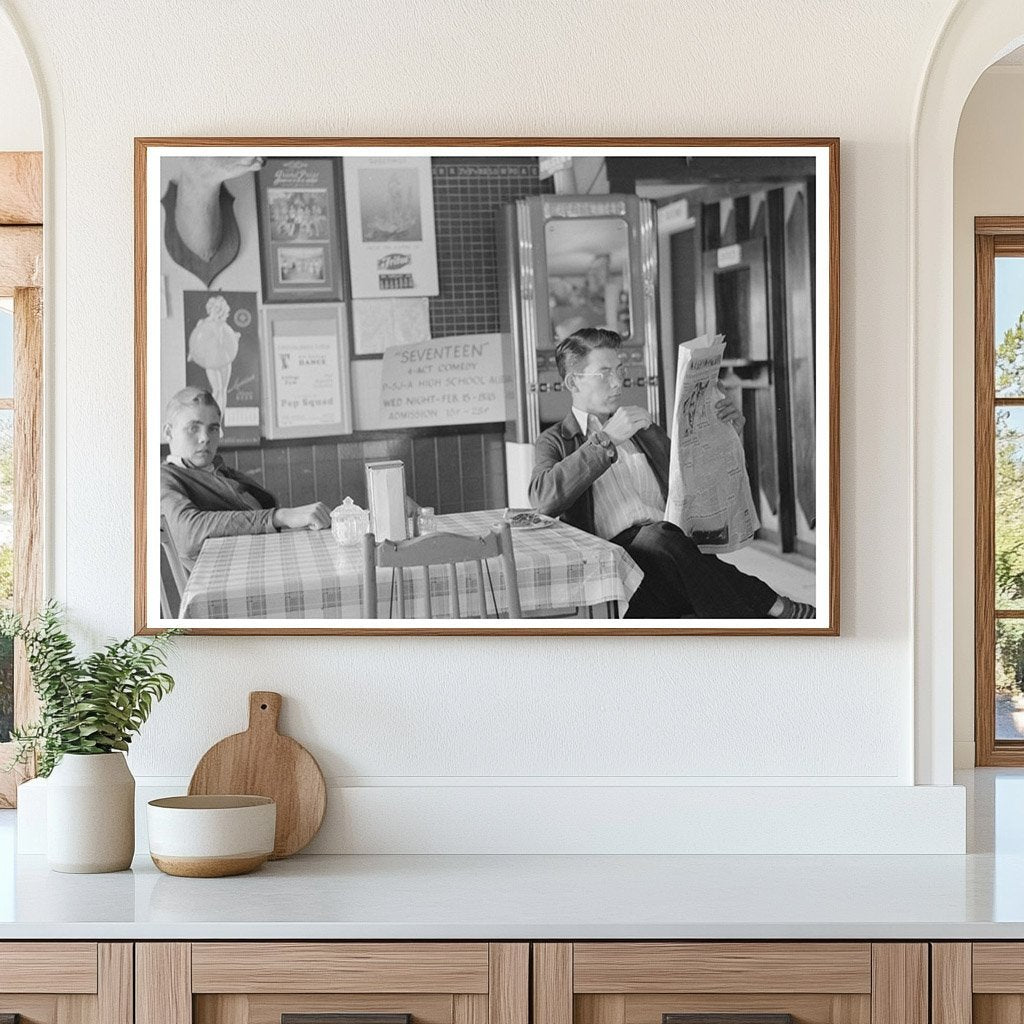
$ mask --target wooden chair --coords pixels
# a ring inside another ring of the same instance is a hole
[[[440,532],[398,542],[390,541],[377,542],[372,532],[364,536],[364,565],[363,614],[365,618],[378,618],[377,567],[393,568],[391,607],[397,609],[397,618],[406,618],[406,604],[411,600],[405,575],[405,569],[419,569],[426,598],[426,618],[434,618],[430,589],[430,566],[446,566],[452,618],[490,618],[488,595],[494,618],[500,618],[491,568],[486,559],[499,559],[505,586],[509,618],[522,618],[517,574],[510,527],[506,522],[494,526],[489,534],[479,537]],[[475,576],[479,598],[477,615],[467,614],[463,617],[458,588],[457,566],[460,562],[475,564]]]
[[[187,574],[167,525],[165,517],[161,516],[160,530],[161,558],[161,610],[164,618],[178,618],[181,600],[187,581]]]

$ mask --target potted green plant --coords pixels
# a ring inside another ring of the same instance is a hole
[[[173,630],[151,637],[135,637],[112,642],[80,659],[63,624],[58,606],[51,601],[36,618],[26,623],[13,611],[0,612],[0,635],[22,640],[40,710],[38,721],[11,732],[17,751],[12,766],[35,755],[38,775],[47,777],[47,859],[51,869],[68,872],[98,872],[122,870],[130,865],[134,851],[134,779],[123,756],[132,738],[152,712],[152,705],[173,689],[173,678],[162,670],[170,639],[181,630]]]

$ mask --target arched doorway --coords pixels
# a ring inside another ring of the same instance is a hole
[[[914,535],[915,781],[920,784],[945,785],[952,783],[953,752],[954,636],[963,643],[964,627],[954,614],[954,598],[958,588],[974,584],[954,574],[954,551],[961,555],[964,538],[955,536],[953,386],[957,349],[954,343],[954,247],[953,192],[954,149],[961,112],[977,79],[992,63],[1024,42],[1024,10],[1017,0],[964,0],[951,14],[940,35],[923,80],[911,143],[912,212],[911,216],[912,298],[915,454],[914,469]]]
[[[5,98],[0,110],[0,603],[26,615],[38,609],[42,593],[42,324],[43,189],[42,184],[43,127],[36,82],[14,24],[0,15],[0,94]],[[11,760],[10,729],[35,717],[27,667],[8,639],[0,643],[0,755],[5,765]],[[18,773],[0,774],[0,807],[13,805]]]

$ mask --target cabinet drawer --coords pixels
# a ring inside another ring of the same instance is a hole
[[[794,944],[788,943],[576,943],[573,954],[573,987],[575,993],[642,993],[671,992],[746,993],[871,993],[871,948],[869,943]]]
[[[378,992],[432,993],[488,993],[489,958],[487,943],[196,943],[192,945],[192,989],[194,993],[345,993]]]
[[[6,942],[0,945],[0,993],[38,993],[93,994],[97,992],[98,975],[97,946],[95,942]]]
[[[991,943],[973,943],[972,970],[972,989],[974,993],[1005,994],[1024,994],[1024,943],[991,942]]]
[[[936,995],[934,1024],[1004,1024],[1024,1020],[1024,942],[978,942],[972,943],[933,943],[933,982]]]
[[[23,1024],[132,1024],[132,947],[129,943],[60,942],[2,942],[0,946],[0,1018],[17,1014]]]
[[[286,1015],[292,1024],[394,1024],[394,1015],[408,1015],[411,1024],[529,1024],[529,946],[524,943],[443,942],[204,942],[200,943],[141,943],[136,946],[137,1024],[280,1024]]]
[[[924,943],[884,944],[850,942],[587,942],[534,944],[533,986],[534,1024],[892,1024],[928,1021],[928,951]]]

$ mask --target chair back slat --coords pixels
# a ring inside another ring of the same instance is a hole
[[[449,593],[452,613],[451,617],[457,619],[461,617],[457,567],[455,562],[449,562],[447,566],[447,572],[449,584]]]
[[[492,590],[495,618],[503,617],[498,605],[497,566],[487,564],[487,559],[495,559],[500,563],[509,618],[521,618],[522,614],[511,532],[508,522],[494,525],[489,534],[479,537],[446,533],[430,534],[404,541],[387,540],[377,543],[373,534],[365,534],[363,545],[363,614],[365,618],[378,618],[377,567],[392,568],[392,612],[405,619],[407,602],[414,616],[412,591],[406,592],[405,568],[419,568],[425,597],[423,603],[427,618],[433,618],[435,614],[430,586],[430,568],[435,565],[448,581],[450,617],[460,619],[464,610],[459,591],[458,563],[475,564],[475,573],[467,566],[467,583],[475,577],[479,597],[478,618],[489,618],[488,595]],[[469,598],[465,606],[466,615],[472,615],[473,603]]]
[[[475,563],[477,583],[479,599],[479,618],[489,618],[487,604],[487,592],[485,588],[483,561],[478,559]],[[495,617],[498,617],[498,610],[496,606],[495,611]]]
[[[374,619],[378,617],[376,542],[373,533],[366,533],[363,538],[362,614],[364,618]]]
[[[422,574],[425,598],[426,606],[426,618],[433,618],[432,600],[430,582],[430,566],[425,564],[422,568]]]
[[[382,566],[418,566],[426,564],[442,564],[452,562],[462,562],[483,558],[497,557],[499,553],[499,542],[497,536],[492,533],[479,537],[462,535],[445,532],[425,535],[400,542],[385,540],[378,545],[378,564]]]
[[[522,618],[522,614],[518,583],[518,578],[511,532],[511,528],[508,522],[502,522],[499,531],[499,545],[501,549],[500,557],[504,578],[506,582],[506,591],[510,618]]]
[[[395,579],[397,587],[397,613],[399,618],[405,618],[405,584],[404,569],[400,566],[393,569],[393,576]]]

